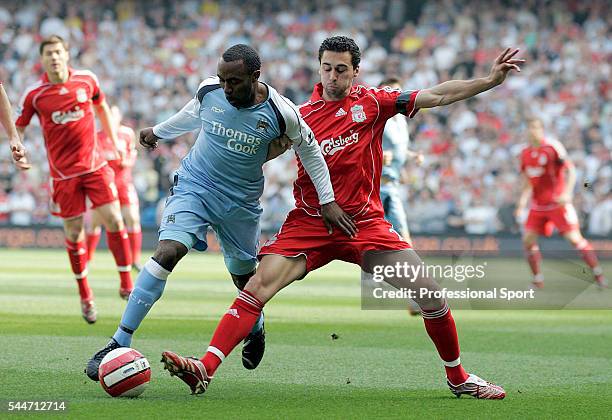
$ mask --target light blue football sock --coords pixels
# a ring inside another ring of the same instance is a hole
[[[130,295],[127,306],[123,314],[121,322],[116,332],[112,337],[122,346],[129,347],[131,344],[132,336],[153,305],[162,295],[170,271],[164,269],[161,265],[151,258],[145,265],[138,276],[135,286]]]

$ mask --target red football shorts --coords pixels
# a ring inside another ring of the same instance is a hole
[[[114,180],[114,174],[111,168],[107,164],[105,166],[93,172],[64,180],[51,180],[51,213],[62,218],[70,218],[78,216],[84,213],[86,209],[86,196],[90,200],[94,208],[110,203],[118,199],[117,189]]]
[[[258,255],[259,260],[266,254],[274,254],[289,257],[304,255],[307,261],[305,269],[309,272],[321,267],[334,260],[340,260],[361,265],[365,251],[382,250],[402,250],[411,248],[383,217],[363,220],[354,220],[359,230],[357,236],[351,239],[335,225],[331,236],[327,231],[322,218],[310,216],[300,209],[294,209],[288,215],[279,232],[264,244]]]
[[[579,229],[579,221],[574,207],[571,203],[548,210],[530,210],[525,225],[525,230],[534,232],[540,235],[550,236],[553,232],[555,226],[561,235],[573,230]]]
[[[113,161],[109,161],[110,166],[114,172],[115,176],[115,183],[118,193],[118,197],[121,206],[135,205],[139,204],[138,196],[134,186],[131,172],[131,168],[124,168],[119,166],[119,162],[117,159]]]

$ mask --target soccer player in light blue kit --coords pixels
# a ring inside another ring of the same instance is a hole
[[[380,193],[386,220],[390,222],[395,230],[402,236],[405,241],[411,243],[411,240],[407,224],[405,211],[399,190],[402,171],[408,158],[413,158],[419,165],[423,160],[423,154],[408,149],[410,142],[408,124],[404,115],[398,114],[387,121],[383,134],[383,163]],[[396,89],[402,89],[400,81],[397,77],[389,77],[381,82],[379,87],[387,86]]]
[[[236,286],[241,290],[255,271],[259,232],[259,220],[262,210],[259,203],[264,184],[262,166],[272,148],[283,148],[292,145],[314,184],[318,194],[325,223],[329,232],[334,224],[349,234],[354,233],[354,224],[348,215],[336,204],[328,170],[314,135],[291,102],[277,93],[273,88],[259,81],[261,63],[257,52],[247,45],[237,44],[225,51],[218,63],[218,76],[209,78],[201,83],[195,96],[178,113],[154,127],[141,130],[140,141],[144,147],[155,148],[159,139],[171,139],[200,128],[196,142],[181,164],[168,197],[159,230],[159,242],[153,257],[147,262],[139,275],[118,329],[109,343],[89,360],[85,373],[93,380],[98,380],[98,368],[103,357],[115,348],[131,346],[132,335],[153,305],[162,295],[168,276],[181,258],[192,248],[203,251],[207,248],[206,235],[209,226],[214,230],[220,243],[226,266]],[[262,359],[265,347],[264,318],[260,318],[244,342],[242,358],[245,368],[254,369]]]

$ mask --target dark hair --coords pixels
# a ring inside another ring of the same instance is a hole
[[[392,85],[397,84],[402,85],[401,80],[399,77],[395,76],[391,76],[384,79],[379,83],[379,87],[389,86]]]
[[[543,120],[540,118],[536,116],[531,116],[527,118],[526,121],[528,125],[532,123],[533,122],[539,122],[541,126],[544,126]]]
[[[360,65],[361,54],[359,48],[353,39],[349,38],[345,36],[334,36],[328,38],[323,41],[319,49],[319,61],[320,63],[324,51],[343,52],[350,52],[351,56],[351,62],[353,67],[356,68]]]
[[[39,54],[42,55],[44,47],[47,45],[53,45],[51,44],[61,43],[66,51],[68,51],[69,45],[68,47],[68,42],[67,42],[61,37],[57,35],[51,35],[51,36],[44,38],[41,43],[39,49]]]
[[[253,74],[255,71],[260,70],[261,66],[261,61],[257,51],[253,48],[245,44],[236,44],[229,48],[223,53],[222,57],[225,62],[230,62],[242,60],[244,62],[246,69],[249,74]]]

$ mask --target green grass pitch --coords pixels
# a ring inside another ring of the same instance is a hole
[[[165,349],[201,356],[218,321],[236,294],[219,255],[191,254],[181,262],[169,280],[163,298],[157,303],[135,336],[133,346],[147,356],[152,365],[152,380],[146,392],[138,399],[112,399],[82,373],[89,355],[105,344],[115,330],[125,304],[118,296],[118,279],[109,253],[99,251],[90,269],[90,282],[96,295],[100,320],[90,327],[80,317],[78,298],[64,251],[27,251],[0,250],[0,394],[4,411],[8,400],[68,400],[68,416],[78,418],[373,418],[543,418],[600,418],[612,416],[612,311],[579,310],[547,311],[455,310],[462,351],[462,361],[467,370],[504,386],[509,396],[503,401],[480,401],[465,397],[457,400],[446,388],[443,368],[419,318],[411,317],[404,311],[361,311],[358,267],[336,262],[284,290],[266,307],[267,349],[263,362],[254,372],[242,368],[238,350],[227,359],[204,396],[190,396],[185,385],[162,370],[159,355]],[[530,279],[524,261],[508,261],[508,275]],[[612,299],[612,291],[608,290],[602,296]],[[612,264],[606,263],[605,270],[612,273]]]

